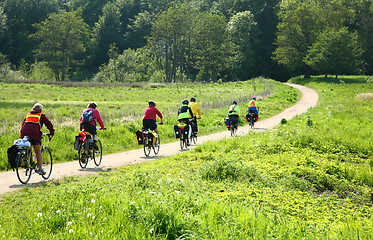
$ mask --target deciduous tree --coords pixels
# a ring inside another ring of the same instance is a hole
[[[88,25],[84,22],[81,16],[81,9],[73,12],[62,12],[58,14],[52,13],[45,21],[33,25],[37,30],[35,34],[30,36],[39,42],[38,48],[35,51],[37,57],[46,61],[54,73],[56,81],[63,81],[68,79],[71,69],[80,64],[79,58],[86,50],[85,45],[88,39],[89,33]]]

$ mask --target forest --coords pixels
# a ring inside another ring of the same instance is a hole
[[[31,80],[50,81],[119,82],[221,82],[247,80],[256,77],[266,77],[278,80],[286,80],[293,76],[303,75],[306,79],[314,74],[323,75],[362,74],[373,75],[373,0],[227,0],[69,0],[0,0],[0,81]]]

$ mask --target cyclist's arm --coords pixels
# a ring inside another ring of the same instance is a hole
[[[95,109],[95,111],[93,111],[93,117],[95,120],[96,118],[98,122],[101,128],[101,129],[105,129],[105,127],[102,119],[98,110]]]
[[[198,108],[197,112],[199,116],[199,118],[202,118],[202,112],[200,108],[199,109],[199,105]],[[196,115],[197,115],[197,114],[196,113]]]
[[[40,121],[41,125],[41,127],[44,123],[45,125],[48,129],[49,131],[49,135],[53,136],[55,132],[55,130],[52,123],[51,122],[46,116],[47,115],[43,114],[42,113]]]
[[[160,123],[163,123],[163,116],[161,112],[157,109],[156,110],[156,114],[160,119]]]

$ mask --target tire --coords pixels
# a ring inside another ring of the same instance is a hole
[[[88,156],[86,153],[83,157],[84,149],[84,143],[83,143],[81,144],[80,144],[78,152],[79,162],[79,166],[80,164],[81,168],[86,168],[86,167],[88,163]]]
[[[147,157],[151,154],[150,153],[152,147],[150,144],[149,146],[148,137],[146,134],[144,137],[144,152],[146,157]]]
[[[46,173],[45,175],[41,175],[44,179],[48,179],[50,176],[52,171],[53,161],[51,151],[48,147],[44,146],[42,149],[43,168],[44,169]]]
[[[17,176],[19,180],[22,184],[26,184],[29,180],[31,176],[32,172],[32,170],[30,167],[30,162],[28,158],[29,154],[27,154],[27,152],[23,150],[17,155],[16,160],[16,170]]]
[[[185,147],[185,150],[187,146],[186,145],[186,141],[184,139],[185,135],[184,137],[184,131],[181,131],[180,134],[180,146],[182,151]]]
[[[191,140],[191,141],[195,146],[197,143],[197,133],[192,133]]]
[[[96,166],[99,166],[102,160],[102,145],[100,140],[97,140],[96,144],[97,144],[98,149],[93,149],[93,156],[94,162]]]
[[[230,129],[231,131],[231,137],[232,137],[236,136],[237,128],[231,125]]]
[[[160,148],[160,138],[158,133],[158,138],[156,144],[158,143],[158,145],[155,145],[154,144],[153,149],[156,156],[159,152]]]

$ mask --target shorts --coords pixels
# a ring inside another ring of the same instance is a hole
[[[37,145],[41,145],[41,141],[32,139],[33,138],[29,138],[29,141],[31,144],[36,146]]]
[[[84,129],[85,132],[89,132],[92,135],[97,135],[97,130],[95,125],[87,123],[81,123],[80,126],[80,130],[82,130],[83,128],[84,125]]]
[[[157,129],[157,125],[155,120],[151,119],[143,119],[143,127],[146,129],[153,130]]]

